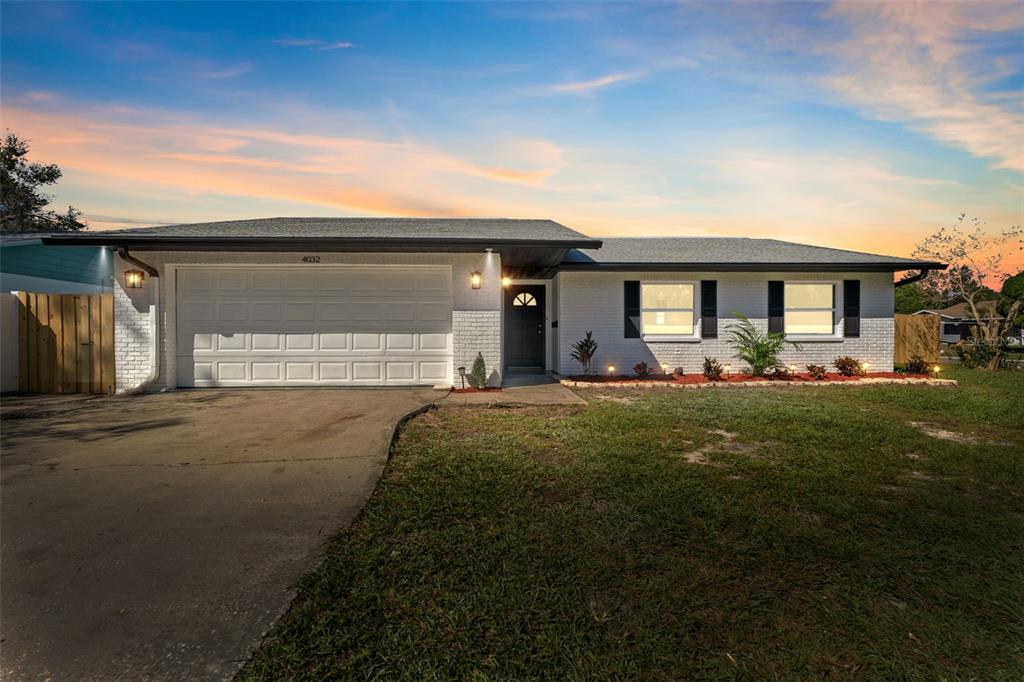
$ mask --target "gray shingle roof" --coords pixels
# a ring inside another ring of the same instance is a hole
[[[597,246],[598,241],[551,220],[476,218],[296,218],[281,217],[275,218],[213,222],[127,229],[114,231],[81,233],[81,237],[94,239],[104,237],[116,240],[161,239],[290,239],[385,240],[449,240],[472,241],[504,240],[542,242],[592,242]]]
[[[571,249],[563,260],[563,265],[582,267],[605,267],[644,264],[674,266],[720,266],[726,269],[730,266],[807,266],[826,265],[831,267],[852,266],[872,266],[878,269],[909,269],[940,264],[912,259],[880,255],[767,239],[720,237],[653,237],[649,238],[603,238],[601,249]]]

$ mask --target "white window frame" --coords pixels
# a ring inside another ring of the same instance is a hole
[[[785,280],[784,285],[783,318],[783,331],[786,327],[786,315],[790,310],[785,297],[785,287],[790,284],[797,285],[831,285],[833,289],[833,306],[829,308],[792,308],[797,311],[819,311],[832,310],[832,331],[828,333],[802,334],[784,334],[787,340],[808,342],[817,341],[843,341],[839,329],[839,318],[836,313],[842,307],[840,281],[836,280]]]
[[[640,313],[638,321],[642,339],[651,342],[700,342],[700,315],[696,312],[700,309],[700,288],[696,281],[666,280],[641,280],[640,285]],[[643,287],[647,285],[691,285],[693,293],[693,310],[686,308],[643,308]],[[691,311],[693,322],[691,334],[657,334],[645,333],[643,329],[643,314],[645,312],[670,312]]]

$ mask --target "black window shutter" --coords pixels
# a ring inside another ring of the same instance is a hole
[[[784,281],[768,281],[768,331],[774,333],[784,333]]]
[[[701,299],[701,338],[717,338],[717,280],[703,280],[701,283],[700,295]]]
[[[860,280],[844,280],[844,293],[843,297],[844,301],[843,311],[844,317],[844,336],[850,338],[860,338]]]
[[[641,335],[640,330],[640,281],[624,281],[624,338],[640,338]]]

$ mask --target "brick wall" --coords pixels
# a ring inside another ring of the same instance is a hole
[[[453,385],[460,386],[460,378],[457,367],[464,366],[470,372],[478,352],[482,354],[488,371],[488,386],[500,386],[502,365],[501,352],[501,310],[474,311],[453,311],[454,374]]]
[[[802,352],[788,347],[781,357],[784,362],[802,366],[811,363],[829,366],[837,356],[849,355],[870,363],[875,371],[891,371],[893,363],[893,281],[890,273],[675,273],[653,272],[613,273],[562,272],[558,275],[559,327],[559,350],[558,365],[562,374],[570,375],[580,373],[580,367],[570,356],[571,344],[591,329],[599,345],[595,360],[595,371],[605,371],[609,364],[614,365],[617,372],[630,373],[637,362],[644,361],[655,369],[666,363],[670,368],[683,367],[687,373],[700,372],[704,356],[715,357],[721,362],[731,362],[737,370],[742,366],[728,342],[726,328],[737,320],[730,313],[737,311],[745,315],[761,330],[767,330],[767,281],[772,280],[839,281],[837,311],[842,311],[842,279],[861,279],[861,338],[802,343]],[[637,338],[624,338],[623,280],[698,281],[710,278],[718,281],[718,339],[702,339],[695,342],[655,342]]]
[[[500,385],[501,368],[500,359],[501,325],[500,257],[496,254],[476,253],[320,253],[320,267],[336,264],[387,265],[447,265],[452,267],[452,346],[457,354],[452,367],[459,367],[459,357],[472,352],[468,368],[477,351],[483,352],[494,384]],[[205,264],[300,265],[303,253],[155,252],[139,252],[136,256],[160,270],[160,311],[159,328],[161,351],[159,379],[151,389],[173,389],[176,385],[175,329],[176,283],[174,265]],[[143,289],[122,289],[124,271],[134,268],[115,256],[116,280],[114,290],[115,324],[115,368],[119,393],[133,390],[144,382],[151,369],[150,306],[153,300],[153,280],[147,276]],[[483,282],[480,290],[472,290],[468,276],[475,270],[482,272]]]

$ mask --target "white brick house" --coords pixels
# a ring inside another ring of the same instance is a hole
[[[334,386],[459,385],[461,366],[468,371],[478,353],[485,359],[490,385],[500,385],[506,372],[580,373],[570,354],[572,343],[591,330],[599,345],[595,363],[600,372],[612,365],[625,374],[638,362],[696,373],[705,355],[736,364],[726,331],[739,312],[760,328],[779,331],[801,344],[801,350],[786,350],[785,362],[829,365],[836,356],[851,355],[879,370],[892,369],[894,272],[915,269],[923,274],[941,264],[766,240],[719,238],[593,239],[551,221],[474,219],[283,219],[279,218],[54,236],[46,243],[101,245],[115,250],[116,381],[118,392],[216,386]]]

